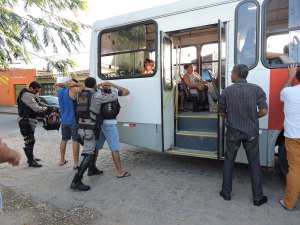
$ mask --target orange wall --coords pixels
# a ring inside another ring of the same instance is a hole
[[[3,106],[9,106],[16,105],[16,94],[15,85],[20,84],[24,84],[27,88],[31,82],[36,80],[37,70],[35,69],[25,69],[23,70],[14,70],[2,72],[0,72],[0,76],[5,76],[9,78],[8,84],[2,84],[0,87],[0,105]]]

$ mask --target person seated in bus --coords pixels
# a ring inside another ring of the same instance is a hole
[[[184,89],[180,81],[179,80],[178,87],[178,106],[179,104],[178,110],[179,114],[181,112],[186,112],[189,111],[184,108],[184,104],[185,98]]]
[[[288,44],[284,46],[283,51],[283,55],[280,55],[279,57],[283,64],[284,63],[286,64],[291,63],[291,60],[289,56],[289,46]]]
[[[154,60],[152,60],[148,58],[147,57],[144,63],[144,71],[141,73],[144,75],[153,74],[154,72],[155,63]]]
[[[202,77],[196,72],[194,70],[193,64],[189,63],[191,64],[188,64],[184,65],[184,70],[185,68],[186,72],[183,77],[183,80],[187,87],[188,87],[191,94],[197,94],[206,89],[207,89],[207,81],[204,81]],[[212,93],[208,91],[204,91],[206,92],[206,97],[208,101],[209,107],[209,111],[212,112],[217,112],[217,106],[212,97]]]

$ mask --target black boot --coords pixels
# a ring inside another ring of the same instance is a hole
[[[81,191],[86,191],[90,190],[90,186],[83,184],[81,180],[82,180],[84,172],[85,172],[91,163],[93,156],[93,154],[88,154],[90,155],[84,155],[84,157],[79,167],[78,171],[75,175],[72,181],[70,188],[73,189]]]
[[[37,162],[35,158],[33,156],[33,148],[29,147],[25,147],[24,149],[23,147],[26,156],[27,158],[27,162],[29,167],[36,167],[34,168],[42,167],[42,165],[38,163]]]
[[[39,161],[40,161],[42,160],[33,156],[33,159],[38,162]],[[27,160],[27,163],[29,163],[29,160]]]
[[[30,161],[28,158],[28,166],[31,167],[36,167],[34,168],[42,167],[42,165],[37,162],[36,159],[31,159]]]
[[[99,170],[96,166],[96,162],[98,154],[98,150],[95,150],[93,157],[93,158],[90,165],[88,169],[88,176],[99,175],[99,174],[103,174],[103,171]]]
[[[103,174],[103,171],[99,170],[93,162],[89,167],[88,170],[88,176],[98,175]]]
[[[70,189],[72,189],[82,191],[86,191],[90,190],[90,186],[83,184],[81,180],[83,178],[81,177],[76,173],[71,184]]]

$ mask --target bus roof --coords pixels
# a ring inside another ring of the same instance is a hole
[[[121,15],[109,18],[104,20],[100,20],[96,21],[93,25],[93,30],[100,30],[104,28],[108,28],[117,25],[125,25],[129,23],[161,18],[169,16],[183,13],[196,10],[203,8],[206,8],[229,3],[239,2],[243,0],[187,0],[179,1],[163,5],[150,8]]]

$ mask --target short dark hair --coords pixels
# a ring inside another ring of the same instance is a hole
[[[184,67],[185,71],[191,64],[192,66],[192,63],[187,63],[189,64],[185,64]]]
[[[232,74],[233,73],[237,74],[238,77],[242,79],[246,79],[248,75],[249,71],[247,65],[243,64],[238,64],[234,66],[232,70]]]
[[[155,61],[154,60],[147,58],[146,58],[144,62],[144,66],[146,66],[146,64],[151,63],[153,63],[154,65]]]
[[[29,84],[29,88],[32,87],[30,88],[37,89],[41,89],[41,85],[38,81],[34,81]]]
[[[296,73],[296,77],[299,82],[300,82],[300,68],[299,68]]]
[[[89,77],[85,79],[85,86],[89,88],[93,88],[94,87],[96,83],[96,79],[92,77]]]
[[[76,83],[78,83],[80,82],[76,79],[74,78],[70,79]]]

